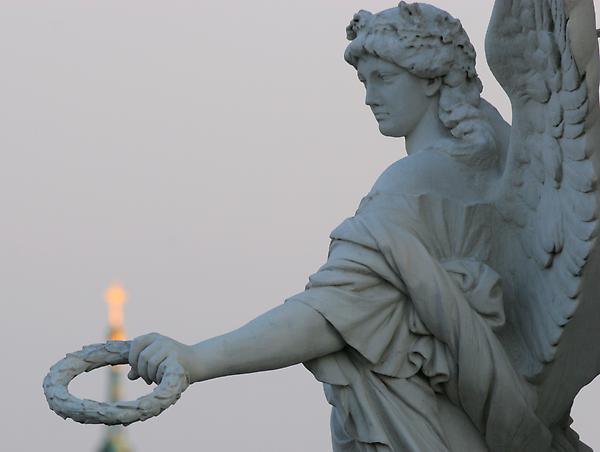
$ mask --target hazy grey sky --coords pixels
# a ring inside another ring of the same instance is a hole
[[[40,386],[48,367],[69,351],[103,339],[107,321],[102,292],[111,281],[122,281],[130,295],[126,316],[130,336],[157,331],[189,343],[233,329],[302,289],[308,276],[325,261],[329,232],[352,212],[386,166],[403,155],[403,141],[380,137],[353,69],[343,61],[346,26],[357,9],[378,10],[395,5],[393,1],[357,0],[331,1],[52,0],[2,0],[0,7],[0,123],[0,207],[1,258],[0,263],[2,366],[1,450],[18,451],[94,451],[103,429],[63,421],[48,410]],[[177,404],[158,418],[127,429],[137,451],[150,452],[166,450],[296,452],[329,450],[328,408],[318,383],[299,365],[282,371],[223,379],[192,386]],[[482,45],[493,0],[461,1],[437,0],[431,2],[459,16],[479,51],[479,70],[486,87],[485,95],[507,116],[508,104],[484,63]],[[598,382],[574,405],[577,430],[590,445],[600,449],[596,407],[600,397]],[[75,381],[73,390],[81,396],[103,399],[106,373],[98,370]],[[130,398],[147,391],[145,384],[131,384]]]

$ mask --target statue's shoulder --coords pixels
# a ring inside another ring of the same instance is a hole
[[[403,158],[393,163],[382,173],[373,186],[373,192],[413,195],[421,195],[428,194],[467,202],[478,201],[482,195],[490,189],[489,185],[494,178],[482,177],[483,169],[469,166],[455,159],[450,155],[442,151],[423,151]]]
[[[441,165],[439,161],[440,156],[427,156],[422,153],[419,153],[407,156],[391,164],[377,179],[373,187],[373,191],[388,193],[417,194],[421,194],[430,190],[430,188],[425,180],[430,178],[437,170]]]

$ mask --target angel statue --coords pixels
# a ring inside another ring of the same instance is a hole
[[[600,207],[596,181],[600,171],[598,79],[599,59],[593,0],[496,0],[486,40],[488,64],[512,101],[513,126],[480,96],[483,87],[475,69],[475,50],[459,20],[432,5],[406,2],[378,13],[358,11],[345,31],[350,42],[344,54],[366,88],[366,99],[384,136],[405,138],[407,156],[385,169],[354,214],[333,231],[327,262],[311,277],[305,290],[235,331],[189,346],[155,333],[137,337],[128,347],[129,378],[161,383],[170,363],[177,363],[189,384],[223,376],[270,370],[303,363],[322,384],[332,408],[331,427],[333,452],[573,452],[590,451],[570,428],[570,409],[577,392],[600,372],[600,252],[595,240]]]

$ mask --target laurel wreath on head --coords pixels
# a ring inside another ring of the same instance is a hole
[[[74,353],[67,354],[66,357],[52,366],[43,383],[43,389],[50,408],[64,419],[69,418],[84,424],[128,425],[134,422],[141,421],[156,416],[176,402],[189,385],[189,379],[183,367],[175,360],[167,360],[164,373],[160,384],[149,394],[133,401],[101,402],[85,399],[79,399],[68,392],[68,384],[77,376],[84,372],[88,372],[104,366],[124,364],[128,363],[128,356],[131,345],[131,341],[109,341],[105,343],[89,345]]]

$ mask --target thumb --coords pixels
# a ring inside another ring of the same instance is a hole
[[[139,378],[139,376],[137,372],[132,368],[128,373],[128,379],[133,380],[135,380]]]

